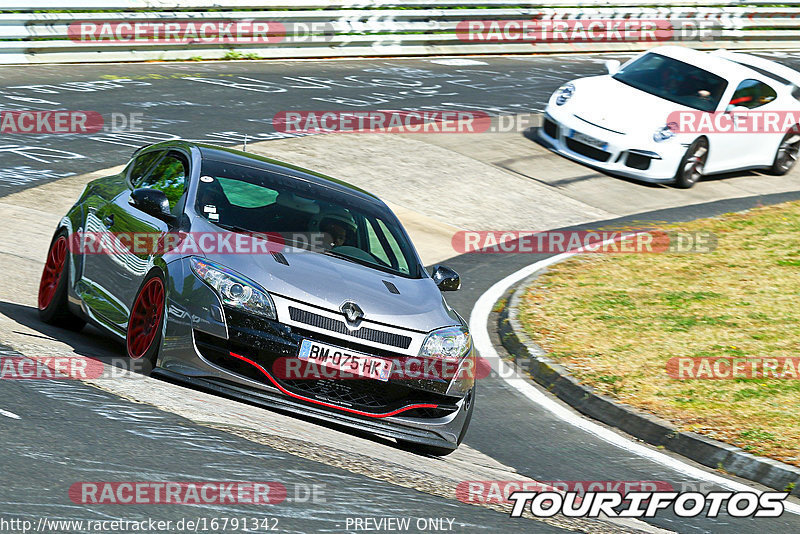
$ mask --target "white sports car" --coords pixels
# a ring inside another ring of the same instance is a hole
[[[751,169],[766,169],[775,174],[786,174],[797,160],[800,143],[795,121],[800,115],[800,73],[780,64],[759,57],[720,50],[708,53],[676,46],[662,46],[641,54],[624,64],[610,60],[605,63],[610,74],[577,79],[562,86],[550,97],[542,126],[538,131],[539,140],[555,152],[581,163],[614,174],[650,182],[671,182],[682,188],[691,187],[704,175]],[[774,121],[765,125],[758,120]]]

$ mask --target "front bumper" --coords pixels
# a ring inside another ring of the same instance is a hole
[[[673,183],[680,162],[686,151],[688,145],[682,144],[678,138],[658,143],[643,136],[612,131],[578,118],[574,114],[547,107],[542,126],[536,131],[539,141],[554,152],[585,165],[613,174],[651,183]],[[569,135],[573,130],[606,143],[604,148],[593,147],[574,139]]]
[[[160,368],[153,370],[153,376],[161,376],[173,381],[187,384],[223,395],[259,405],[318,420],[333,423],[368,432],[381,436],[432,446],[456,449],[459,445],[458,440],[468,419],[470,403],[474,403],[474,393],[470,392],[467,396],[457,402],[459,408],[451,417],[438,420],[415,419],[396,416],[379,419],[370,419],[300,403],[279,393],[254,388],[252,384],[242,383],[238,379],[224,380],[208,376],[192,376]]]
[[[191,286],[192,304],[203,302],[202,309],[179,311],[176,303],[171,306],[156,374],[258,404],[357,428],[385,436],[428,445],[456,449],[467,421],[473,395],[474,379],[410,378],[391,379],[386,382],[370,379],[323,379],[315,378],[289,379],[273,371],[275,362],[281,358],[296,358],[301,340],[308,339],[384,358],[404,358],[402,354],[377,349],[291,325],[259,318],[226,308],[222,311],[209,300],[197,297],[203,294],[210,298],[203,285],[196,285],[190,276],[183,281]],[[199,319],[201,315],[222,319],[217,325]]]

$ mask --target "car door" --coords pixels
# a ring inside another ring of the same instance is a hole
[[[119,187],[93,198],[84,222],[84,230],[93,244],[86,249],[83,258],[83,265],[78,291],[82,299],[95,319],[109,326],[117,326],[126,321],[127,309],[122,303],[116,301],[113,295],[113,275],[108,271],[109,261],[103,256],[115,246],[111,233],[114,219],[111,206],[116,198],[130,190],[131,184],[136,183],[146,176],[166,151],[160,150],[138,152],[119,176]]]
[[[777,146],[777,142],[771,143],[768,138],[769,134],[753,131],[750,127],[744,130],[728,133],[717,133],[710,136],[710,145],[709,160],[706,168],[707,172],[721,172],[751,167],[771,164],[775,153],[770,153],[762,148],[768,146]],[[765,82],[754,79],[745,79],[739,83],[729,99],[722,102],[720,112],[730,114],[733,118],[738,113],[746,113],[769,111],[776,105],[777,92]],[[742,124],[752,124],[752,121],[743,121]]]
[[[189,158],[181,152],[172,150],[159,154],[148,167],[146,173],[142,177],[132,176],[131,186],[98,211],[97,215],[106,230],[109,242],[105,248],[112,252],[94,256],[91,276],[102,281],[107,297],[105,318],[117,329],[122,330],[126,328],[130,308],[145,277],[153,265],[153,257],[158,254],[157,244],[161,236],[170,229],[167,223],[143,212],[130,204],[131,193],[137,188],[150,188],[160,190],[166,194],[175,215],[183,208],[183,199],[189,174]]]

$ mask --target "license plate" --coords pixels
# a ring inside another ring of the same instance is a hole
[[[596,148],[603,150],[607,148],[608,144],[602,141],[577,131],[571,129],[570,134],[571,138],[577,141]]]
[[[392,368],[393,362],[389,360],[306,339],[301,342],[298,358],[311,363],[341,372],[344,377],[357,376],[384,381],[388,381]]]

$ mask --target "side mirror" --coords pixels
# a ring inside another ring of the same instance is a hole
[[[460,276],[453,270],[442,265],[438,265],[434,267],[432,275],[433,280],[441,291],[455,291],[459,289],[461,285]]]
[[[168,223],[172,223],[176,218],[172,215],[167,195],[162,191],[149,188],[140,188],[134,190],[131,194],[129,203],[134,207],[145,213]]]
[[[620,70],[621,64],[620,60],[606,60],[604,63],[609,75],[614,75]]]

